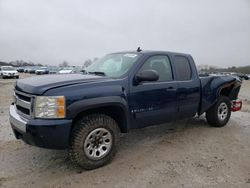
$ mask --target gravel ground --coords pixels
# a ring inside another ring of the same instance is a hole
[[[213,128],[207,125],[206,121],[203,117],[179,121],[132,131],[121,136],[118,152],[114,160],[108,165],[98,169],[90,171],[85,171],[78,168],[74,168],[68,159],[66,151],[62,151],[48,150],[27,145],[21,141],[15,139],[11,130],[8,120],[8,109],[12,99],[14,80],[10,79],[0,80],[0,187],[100,187],[104,188],[117,187],[128,187],[132,188],[149,187],[227,187],[250,187],[250,81],[244,81],[240,94],[240,98],[244,100],[243,108],[241,112],[232,113],[231,119],[227,126],[223,128]]]

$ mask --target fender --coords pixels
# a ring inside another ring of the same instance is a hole
[[[226,76],[220,77],[214,76],[216,77],[211,77],[201,78],[201,88],[202,86],[201,94],[201,98],[200,107],[198,111],[198,115],[200,115],[206,111],[212,106],[214,105],[221,93],[222,89],[229,87],[233,87],[228,95],[231,101],[236,99],[239,92],[240,86],[241,85],[239,80],[236,78],[230,76]]]
[[[217,98],[219,97],[221,92],[223,91],[221,90],[228,88],[230,89],[228,95],[229,99],[232,100],[236,100],[238,96],[239,91],[241,86],[241,82],[240,80],[236,78],[235,80],[229,83],[222,85],[218,90],[217,94]]]
[[[102,107],[106,107],[115,106],[119,107],[123,110],[125,117],[126,122],[124,124],[125,127],[120,127],[127,132],[129,130],[130,126],[129,110],[128,105],[125,99],[119,96],[109,96],[107,97],[102,97],[87,99],[81,100],[73,103],[67,107],[67,118],[73,119],[80,113],[85,111]]]

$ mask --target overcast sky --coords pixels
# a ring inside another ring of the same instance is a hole
[[[93,0],[89,1],[77,0],[0,0],[0,60],[5,61],[22,60],[45,64],[57,65],[64,60],[68,61],[72,65],[81,65],[88,58],[100,57],[107,53],[126,50],[134,50],[140,45],[142,49],[153,50],[161,50],[183,52],[192,54],[197,64],[209,64],[223,67],[230,66],[250,65],[250,0],[244,0],[126,0]]]

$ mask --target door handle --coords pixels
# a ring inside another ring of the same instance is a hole
[[[165,90],[168,91],[176,91],[176,88],[175,88],[171,86],[172,87],[169,87]]]

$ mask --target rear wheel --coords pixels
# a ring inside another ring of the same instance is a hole
[[[75,163],[85,169],[94,169],[102,166],[110,162],[113,158],[116,152],[116,146],[118,141],[119,135],[119,131],[118,126],[115,120],[108,116],[103,114],[93,114],[82,118],[78,121],[76,123],[72,131],[69,153],[70,159]]]
[[[230,118],[231,114],[231,103],[228,97],[221,96],[214,105],[214,106],[209,109],[206,113],[206,117],[207,121],[211,126],[218,127],[222,127],[226,125]]]

